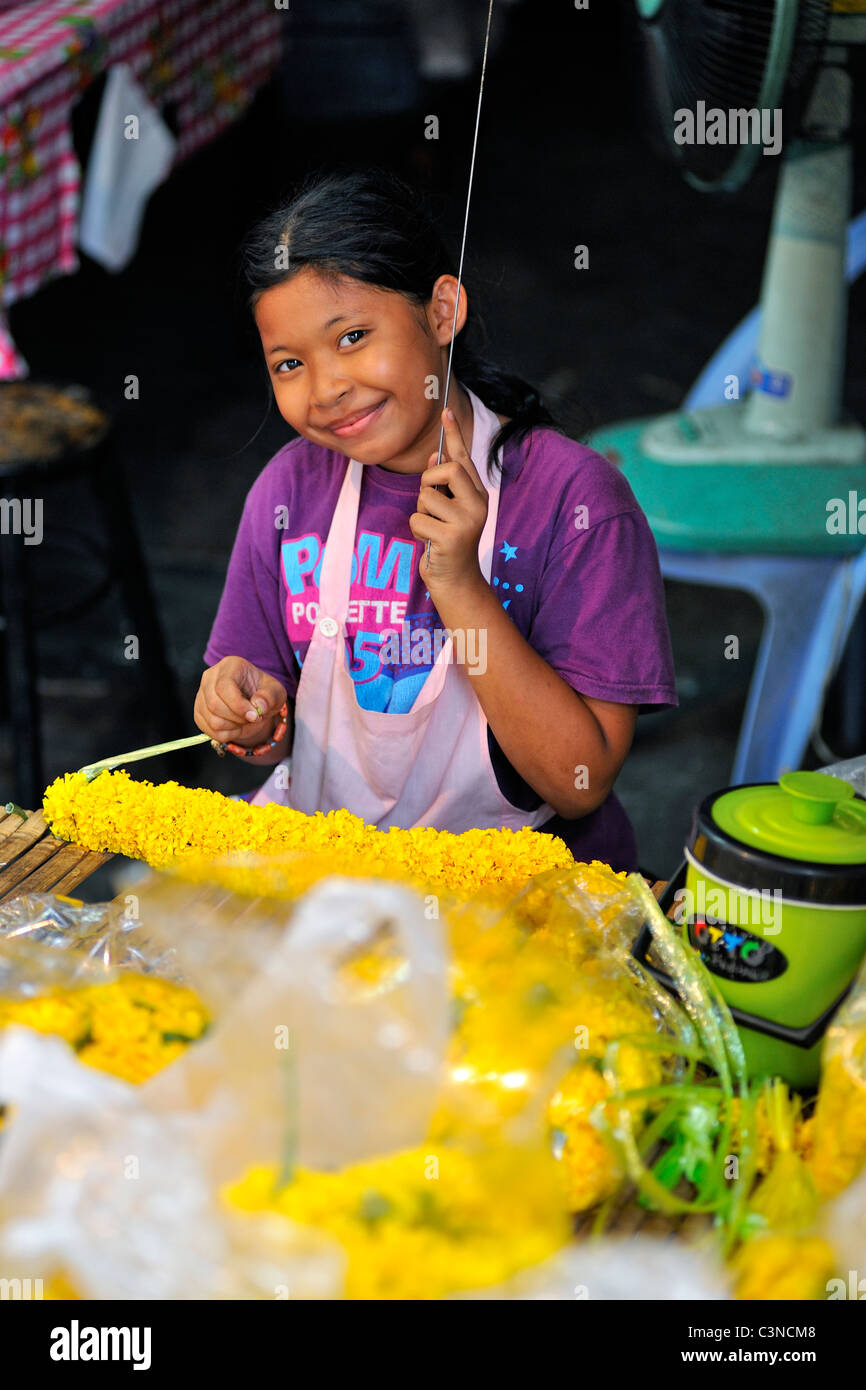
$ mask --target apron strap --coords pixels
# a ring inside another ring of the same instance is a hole
[[[351,573],[360,496],[363,464],[351,458],[347,467],[324,548],[319,580],[320,617],[329,617],[344,622],[347,616],[351,582]]]
[[[486,582],[490,584],[491,576],[501,479],[502,450],[497,450],[496,459],[497,469],[492,480],[488,475],[487,458],[491,443],[500,427],[497,417],[469,388],[464,386],[472,402],[474,419],[471,456],[488,494],[488,513],[479,541],[479,565]]]

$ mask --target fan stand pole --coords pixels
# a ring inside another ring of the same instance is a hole
[[[852,150],[843,133],[847,130],[850,105],[849,77],[841,68],[826,67],[821,74],[807,117],[811,135],[794,140],[784,156],[762,284],[762,327],[743,424],[747,434],[782,441],[802,440],[839,423],[844,365],[847,306],[845,262],[852,193]]]

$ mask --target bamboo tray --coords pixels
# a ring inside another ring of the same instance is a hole
[[[42,811],[28,813],[24,821],[18,813],[0,812],[0,903],[29,892],[67,894],[114,856],[109,853],[95,853],[59,839],[51,833],[43,818]]]

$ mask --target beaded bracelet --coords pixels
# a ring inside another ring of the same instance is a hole
[[[231,742],[221,743],[216,740],[211,740],[211,745],[220,756],[224,756],[227,751],[240,756],[246,757],[261,756],[271,751],[282,740],[286,733],[288,713],[287,702],[282,705],[272,739],[268,742],[249,749]]]

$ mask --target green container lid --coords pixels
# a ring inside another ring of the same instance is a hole
[[[809,771],[783,773],[778,783],[742,786],[723,793],[712,805],[712,817],[719,828],[741,843],[766,852],[794,860],[833,864],[866,864],[866,802],[856,799],[853,787],[843,780],[829,774]]]

